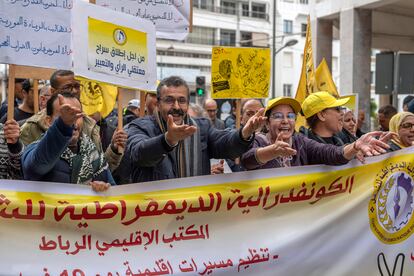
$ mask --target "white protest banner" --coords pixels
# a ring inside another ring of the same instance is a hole
[[[156,81],[156,62],[155,29],[151,21],[143,20],[139,20],[132,16],[124,14],[92,4],[79,1],[75,1],[73,11],[73,19],[72,24],[75,34],[73,42],[76,46],[74,49],[74,70],[76,75],[95,80],[119,86],[146,90],[152,88]]]
[[[312,166],[271,169],[221,175],[186,178],[111,187],[105,194],[94,194],[89,186],[41,182],[0,180],[0,243],[3,249],[0,253],[0,275],[126,275],[290,275],[364,275],[397,275],[405,276],[414,275],[414,179],[414,148],[408,149],[369,159],[364,165],[354,161],[344,166]]]
[[[168,0],[164,1],[150,0],[96,0],[96,4],[102,6],[106,7],[144,19],[152,21],[155,25],[157,30],[156,35],[159,38],[179,40],[185,39],[188,34],[191,23],[191,1],[187,0]]]
[[[72,58],[71,35],[72,31],[70,21],[71,16],[72,0],[45,0],[39,1],[17,0],[2,0],[0,3],[0,63],[35,66],[40,67],[66,69],[70,69]]]

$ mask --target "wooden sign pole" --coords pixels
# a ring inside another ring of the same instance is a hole
[[[14,119],[14,105],[15,87],[16,69],[15,65],[11,64],[9,66],[9,75],[8,80],[9,84],[8,89],[8,103],[7,116],[7,120],[11,120]]]
[[[241,99],[237,99],[236,102],[236,129],[239,129],[241,125]]]
[[[34,114],[37,114],[39,111],[39,91],[38,87],[39,87],[37,79],[33,79],[33,92],[34,110]]]
[[[147,93],[143,91],[140,91],[140,112],[139,117],[141,118],[145,116],[145,105],[146,95]]]

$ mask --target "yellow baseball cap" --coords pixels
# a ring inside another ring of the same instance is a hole
[[[350,99],[349,97],[340,99],[336,98],[328,92],[325,91],[317,92],[311,94],[303,101],[302,106],[302,112],[306,119],[325,109],[330,108],[341,106],[347,103]]]
[[[278,97],[269,101],[267,105],[265,110],[265,114],[266,114],[275,106],[284,104],[285,105],[289,105],[293,109],[296,114],[300,112],[301,108],[300,103],[296,100],[292,98],[286,97]]]

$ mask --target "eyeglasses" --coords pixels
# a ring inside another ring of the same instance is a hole
[[[173,105],[177,101],[179,105],[184,105],[188,104],[188,99],[184,97],[175,98],[170,96],[165,97],[160,99],[165,103],[169,105]]]
[[[334,110],[338,112],[342,111],[343,109],[343,107],[341,106],[336,106],[338,107],[326,108],[329,109]]]
[[[81,84],[77,82],[72,82],[74,83],[69,83],[64,85],[60,90],[81,90],[83,89],[83,85],[81,85]]]
[[[291,112],[289,114],[288,112],[286,116],[282,113],[280,112],[277,112],[270,114],[269,117],[270,118],[276,121],[281,121],[286,118],[289,121],[295,121],[296,119],[296,114]]]
[[[213,113],[217,111],[216,109],[207,109],[206,111],[209,113]]]
[[[401,128],[408,129],[412,129],[412,128],[414,125],[413,123],[410,123],[409,122],[401,124]]]

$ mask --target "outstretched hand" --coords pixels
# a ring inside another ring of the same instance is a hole
[[[267,119],[264,115],[265,108],[261,108],[258,112],[249,119],[244,127],[243,126],[242,133],[242,138],[246,140],[254,133],[259,129],[263,127]]]
[[[287,157],[291,156],[296,155],[297,151],[290,146],[290,144],[283,141],[283,134],[281,133],[279,133],[277,138],[272,146],[273,146],[273,153],[275,156],[276,157]]]
[[[82,110],[77,107],[64,102],[64,98],[62,95],[58,95],[59,104],[60,110],[60,117],[65,124],[65,125],[72,126],[77,120],[83,116]]]
[[[167,131],[165,135],[167,141],[169,145],[173,146],[177,144],[180,141],[185,139],[186,138],[192,136],[196,131],[198,129],[194,126],[186,125],[187,124],[178,125],[174,123],[172,115],[168,115],[167,126]]]

